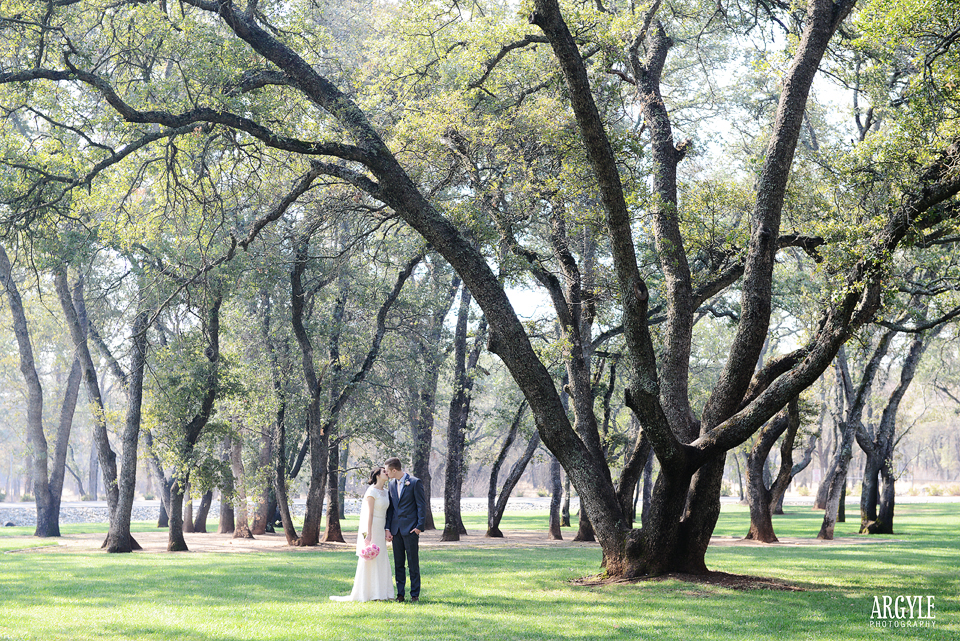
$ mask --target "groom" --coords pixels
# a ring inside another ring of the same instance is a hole
[[[392,541],[397,589],[397,602],[405,601],[405,585],[406,581],[405,560],[410,567],[411,601],[418,602],[420,591],[420,576],[418,551],[419,537],[425,525],[426,503],[424,491],[420,480],[404,472],[399,459],[394,456],[385,462],[386,472],[391,481],[389,485],[389,505],[386,515],[386,541]]]

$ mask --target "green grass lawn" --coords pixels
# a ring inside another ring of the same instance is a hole
[[[960,505],[900,505],[897,534],[862,545],[711,547],[707,557],[710,569],[786,579],[805,591],[737,590],[670,580],[577,588],[570,580],[599,572],[600,553],[597,547],[434,547],[422,549],[423,603],[333,603],[326,597],[350,591],[356,560],[352,552],[203,554],[111,554],[50,551],[0,554],[0,640],[43,639],[319,640],[625,639],[675,639],[679,641],[723,639],[960,639]],[[934,596],[936,620],[933,628],[876,628],[869,625],[874,596]],[[787,515],[774,519],[779,536],[814,538],[823,513],[790,506]],[[749,525],[746,508],[725,505],[716,534],[741,537]],[[546,514],[508,514],[501,528],[508,529],[546,529]],[[483,536],[484,515],[464,515],[471,538]],[[0,536],[0,551],[11,534],[30,534],[22,528],[6,528]],[[838,536],[854,536],[856,523],[838,524]],[[63,531],[99,531],[106,526],[66,526]],[[138,524],[137,530],[153,529],[151,524]]]

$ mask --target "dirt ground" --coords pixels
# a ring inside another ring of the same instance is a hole
[[[356,533],[348,531],[343,535],[348,543],[325,543],[312,547],[300,547],[288,546],[282,533],[258,535],[254,539],[234,538],[229,534],[205,533],[186,533],[184,537],[190,552],[197,553],[287,552],[294,553],[310,553],[354,550]],[[471,548],[495,546],[508,548],[543,547],[598,547],[594,542],[575,542],[569,538],[559,541],[548,540],[546,530],[508,530],[503,538],[487,538],[479,531],[465,536],[458,542],[440,541],[441,531],[426,531],[421,537],[420,545],[424,547],[455,546],[461,548]],[[5,547],[23,546],[15,552],[94,552],[100,550],[104,534],[69,534],[56,539],[45,540],[34,537],[5,537],[0,540]],[[806,538],[785,538],[772,545],[791,546],[808,546],[870,544],[882,541],[865,537],[842,537],[829,541]],[[135,532],[134,537],[143,548],[139,553],[166,553],[167,530],[158,530],[154,532]],[[713,537],[711,546],[756,546],[771,545],[733,537]]]
[[[269,533],[251,538],[234,538],[230,534],[202,533],[185,533],[185,537],[190,553],[239,553],[262,552],[311,553],[336,552],[347,553],[353,551],[356,533],[347,531],[343,537],[351,543],[324,543],[311,547],[288,546],[282,533]],[[803,591],[807,589],[784,580],[744,575],[711,572],[705,575],[670,574],[658,577],[646,577],[630,580],[611,580],[599,575],[584,577],[571,581],[572,585],[586,587],[615,583],[654,581],[674,579],[693,584],[720,586],[735,590],[757,590]],[[445,542],[440,540],[441,531],[426,531],[421,537],[421,547],[434,547],[455,546],[459,548],[479,548],[495,546],[510,548],[555,547],[599,547],[595,542],[575,542],[569,538],[559,541],[548,540],[545,531],[514,530],[506,532],[505,538],[488,538],[479,533],[462,537],[460,542]],[[78,552],[83,553],[100,552],[104,534],[71,534],[45,541],[34,537],[12,537],[0,539],[4,547],[23,546],[5,553],[12,554]],[[775,545],[790,546],[856,545],[877,543],[883,541],[866,537],[842,537],[830,541],[785,538]],[[135,538],[142,547],[138,554],[166,553],[167,534],[165,530],[135,533]],[[712,546],[755,546],[770,545],[732,537],[713,537]],[[55,540],[56,545],[48,545]]]

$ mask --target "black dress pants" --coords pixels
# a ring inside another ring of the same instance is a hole
[[[418,548],[419,542],[419,535],[412,533],[394,536],[392,541],[394,560],[397,591],[397,596],[403,596],[405,592],[406,576],[405,561],[410,569],[410,598],[419,597],[420,591],[420,577]]]

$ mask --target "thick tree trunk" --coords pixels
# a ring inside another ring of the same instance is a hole
[[[168,552],[189,551],[184,538],[184,521],[183,517],[184,501],[184,492],[179,482],[175,480],[171,488],[171,493],[167,550]]]
[[[579,542],[591,542],[596,541],[596,536],[583,505],[582,504],[578,514],[579,515],[578,530],[573,540]]]
[[[690,349],[685,342],[696,301],[689,295],[670,301],[668,328],[666,388],[660,393],[655,352],[647,323],[649,293],[637,267],[630,217],[615,157],[592,95],[585,63],[555,0],[535,0],[532,21],[544,30],[567,80],[568,93],[603,200],[624,315],[624,335],[633,360],[631,378],[637,384],[626,399],[647,429],[661,465],[646,534],[627,531],[607,465],[569,424],[549,373],[535,353],[498,280],[485,258],[425,199],[356,104],[242,10],[224,2],[214,8],[237,35],[295,79],[302,91],[339,120],[356,142],[350,157],[361,159],[377,182],[359,173],[351,179],[390,206],[457,269],[492,325],[490,351],[501,357],[529,401],[544,443],[561,459],[599,536],[609,574],[620,577],[703,564],[703,556],[718,513],[723,454],[749,437],[824,370],[850,332],[871,318],[879,303],[878,256],[894,250],[919,212],[955,193],[944,164],[924,176],[924,180],[943,181],[943,189],[917,197],[893,213],[865,259],[851,269],[851,283],[867,283],[866,288],[854,285],[827,313],[804,358],[739,411],[768,325],[773,257],[778,242],[781,209],[809,89],[830,38],[854,5],[852,1],[811,0],[792,66],[783,78],[783,92],[758,186],[752,233],[743,272],[741,320],[728,363],[700,423],[699,437],[691,443],[685,440],[695,423],[688,414],[689,401],[676,391],[686,386],[687,373],[679,368]],[[655,160],[654,190],[661,207],[653,226],[678,226],[674,197],[663,186],[682,154],[660,130],[656,135],[658,150],[673,147]],[[686,249],[669,234],[659,236],[660,262],[680,283],[668,283],[668,297],[690,286],[675,270]],[[658,92],[639,96],[644,105],[664,113],[645,114],[652,127],[670,122]],[[659,24],[653,27],[661,42],[647,42],[651,57],[670,46]],[[645,84],[658,85],[664,61],[649,66]],[[688,494],[691,498],[689,514],[683,514]],[[700,469],[691,494],[690,482],[696,470]]]
[[[327,472],[328,448],[327,438],[322,432],[321,427],[313,420],[307,428],[311,430],[310,439],[310,450],[311,472],[307,493],[304,521],[298,541],[299,546],[316,546],[320,540]]]
[[[230,534],[234,533],[236,528],[235,521],[235,513],[233,508],[232,501],[228,498],[232,493],[232,482],[229,487],[225,486],[221,489],[220,498],[220,507],[217,532],[219,534]]]
[[[876,527],[877,517],[877,507],[879,502],[880,486],[880,469],[883,464],[882,456],[874,447],[869,450],[865,450],[865,464],[863,474],[860,502],[860,514],[861,520],[860,533],[872,533],[871,529]]]
[[[882,484],[881,482],[880,502],[877,516],[876,525],[871,533],[882,534],[894,534],[895,489],[895,478],[889,465],[885,465],[881,470]]]

